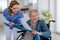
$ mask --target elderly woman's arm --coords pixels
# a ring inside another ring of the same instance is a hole
[[[41,22],[43,32],[36,32],[39,34],[44,37],[49,38],[51,35],[51,33],[44,21],[43,19]]]
[[[29,30],[32,30],[25,20],[24,18],[20,18],[21,23],[23,26],[25,28]]]

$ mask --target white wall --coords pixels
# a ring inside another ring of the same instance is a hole
[[[56,25],[57,23],[56,27],[56,30],[59,34],[60,32],[60,0],[57,0],[57,13],[56,17],[57,15],[56,20]]]
[[[48,10],[48,0],[38,0],[38,9],[40,13],[42,10]]]
[[[56,20],[56,0],[50,0],[50,11],[52,15],[53,18],[51,19]],[[53,31],[51,32],[56,32],[56,21],[53,25],[54,26],[52,26],[49,28]],[[52,25],[52,24],[51,23],[51,25]]]
[[[54,18],[56,22],[55,21],[55,25],[50,28],[55,32],[60,33],[60,0],[50,0],[50,10],[53,16],[53,20]]]
[[[44,10],[48,10],[48,0],[38,0],[38,6],[39,16],[42,18],[41,12]]]
[[[54,20],[56,17],[56,0],[50,0],[50,12],[52,13],[53,17]]]

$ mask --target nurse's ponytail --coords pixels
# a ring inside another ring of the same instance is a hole
[[[15,5],[17,4],[18,5],[20,4],[15,0],[13,1],[11,1],[9,7],[8,6],[9,14],[13,13],[12,12],[11,8]]]

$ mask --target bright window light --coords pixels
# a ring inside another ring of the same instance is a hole
[[[0,0],[0,7],[2,10],[3,11],[7,6],[7,0]]]
[[[34,5],[35,4],[37,3],[37,0],[32,0]]]
[[[57,23],[57,32],[60,33],[60,0],[57,0],[57,21],[56,19]]]
[[[29,0],[29,3],[36,4],[37,2],[37,0]]]

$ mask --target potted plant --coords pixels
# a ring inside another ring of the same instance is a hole
[[[48,23],[52,17],[52,15],[49,10],[44,10],[43,12],[42,10],[42,15],[46,23],[48,24]]]

